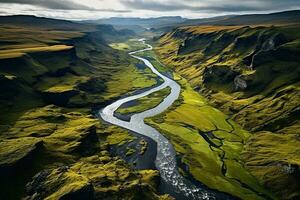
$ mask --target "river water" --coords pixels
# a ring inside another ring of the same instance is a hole
[[[157,153],[155,163],[156,168],[159,170],[162,181],[168,193],[180,199],[186,199],[190,200],[195,199],[228,199],[224,197],[220,197],[216,192],[195,185],[181,175],[178,171],[176,160],[176,153],[171,143],[154,128],[144,123],[145,118],[151,117],[163,112],[171,106],[176,99],[178,99],[180,92],[180,85],[173,80],[163,75],[155,69],[149,60],[135,55],[137,53],[152,50],[152,46],[144,42],[146,41],[142,39],[139,41],[148,46],[147,48],[129,53],[133,57],[141,61],[155,73],[155,74],[163,79],[163,83],[158,86],[141,93],[118,100],[107,106],[103,109],[99,111],[99,113],[102,119],[107,122],[130,130],[142,135],[149,137],[157,143]],[[123,104],[128,102],[148,95],[155,92],[170,86],[171,92],[160,104],[153,108],[137,114],[132,115],[130,121],[124,121],[114,116],[114,112]]]

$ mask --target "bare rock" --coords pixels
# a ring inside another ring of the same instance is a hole
[[[243,90],[247,88],[247,84],[246,80],[245,80],[239,75],[238,77],[237,75],[234,79],[234,83],[236,91],[237,90]]]

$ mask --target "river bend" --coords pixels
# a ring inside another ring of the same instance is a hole
[[[157,143],[157,153],[155,163],[156,168],[159,170],[161,178],[174,191],[187,199],[216,199],[215,194],[211,191],[198,187],[197,187],[179,173],[176,161],[176,153],[171,143],[154,128],[144,123],[144,119],[150,117],[154,116],[163,112],[171,106],[176,99],[178,99],[180,92],[180,85],[173,80],[163,75],[153,66],[149,60],[135,55],[137,53],[152,50],[152,46],[144,42],[146,41],[142,39],[139,41],[147,45],[147,48],[129,53],[133,57],[143,62],[148,67],[158,76],[163,79],[163,83],[142,93],[120,99],[112,103],[99,111],[99,113],[102,119],[107,122],[127,129],[151,138]],[[144,97],[150,94],[163,89],[170,86],[172,92],[157,106],[143,112],[132,115],[130,121],[124,121],[114,116],[114,113],[121,105],[130,101]]]

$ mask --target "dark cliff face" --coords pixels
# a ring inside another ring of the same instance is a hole
[[[260,76],[261,73],[265,73],[266,68],[264,66],[271,63],[280,62],[287,62],[288,67],[284,69],[291,68],[290,70],[286,70],[285,73],[295,70],[290,63],[299,61],[298,55],[299,51],[297,48],[297,36],[292,36],[285,33],[285,28],[267,27],[269,28],[259,27],[254,28],[248,27],[244,27],[238,28],[234,27],[230,30],[219,30],[201,33],[201,26],[198,33],[194,33],[188,29],[178,29],[171,33],[164,36],[160,39],[160,44],[162,48],[169,41],[178,41],[173,51],[176,51],[176,56],[174,52],[173,65],[183,61],[202,72],[199,75],[204,77],[204,84],[209,84],[210,80],[206,79],[215,73],[218,74],[220,70],[225,71],[233,71],[236,76],[240,75],[244,77],[249,75],[249,79],[255,79],[254,84],[249,89],[245,88],[244,93],[251,93],[255,90],[259,90],[259,87],[265,87],[269,84],[271,80],[264,80],[269,78]],[[279,75],[271,72],[277,71],[279,67],[275,70],[275,66],[268,67],[270,73],[269,77],[275,78]],[[230,78],[227,82],[222,82],[222,84],[232,84],[234,79]],[[260,81],[262,84],[255,83]],[[222,66],[222,68],[216,66]]]

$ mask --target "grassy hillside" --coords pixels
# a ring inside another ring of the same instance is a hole
[[[244,128],[250,131],[251,136],[247,141],[241,155],[247,169],[267,188],[283,199],[299,199],[300,186],[299,181],[300,167],[299,114],[300,98],[299,85],[300,75],[299,66],[300,44],[299,25],[283,24],[279,26],[261,26],[257,25],[245,26],[192,26],[180,27],[159,37],[155,42],[156,46],[155,50],[160,60],[183,77],[187,79],[193,88],[208,98],[211,105],[220,109],[227,114]]]
[[[115,145],[125,149],[130,145],[140,143],[144,145],[133,145],[137,152],[130,155],[140,155],[140,151],[147,153],[146,138],[131,135],[128,131],[103,123],[94,115],[98,107],[102,107],[121,95],[132,92],[140,88],[149,87],[156,84],[156,79],[153,75],[137,68],[142,64],[132,61],[126,53],[111,48],[106,42],[115,37],[124,36],[123,32],[116,31],[106,26],[87,26],[64,21],[24,16],[0,18],[0,110],[0,173],[1,177],[0,190],[0,199],[19,199],[23,197],[27,199],[117,199],[122,194],[123,199],[168,199],[168,196],[159,196],[156,190],[159,180],[159,172],[148,167],[142,168],[131,166],[110,151]],[[108,38],[108,31],[112,31]]]

